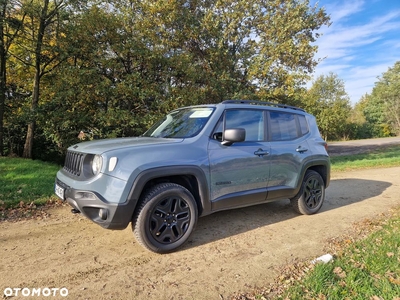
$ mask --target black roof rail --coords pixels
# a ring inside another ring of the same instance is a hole
[[[305,112],[305,110],[301,108],[293,106],[282,104],[275,103],[271,102],[258,101],[252,100],[226,100],[220,103],[225,104],[239,104],[258,105],[264,105],[276,107],[281,108],[285,108],[302,111]]]

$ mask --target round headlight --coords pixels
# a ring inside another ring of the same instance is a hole
[[[96,175],[100,172],[102,165],[102,157],[99,155],[95,155],[93,158],[92,163],[91,165],[93,174]]]

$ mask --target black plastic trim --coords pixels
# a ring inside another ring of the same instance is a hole
[[[209,200],[209,196],[208,183],[206,176],[201,168],[196,166],[186,165],[179,165],[177,166],[169,166],[149,169],[142,172],[137,176],[133,184],[128,197],[127,202],[132,203],[136,206],[144,189],[146,185],[149,181],[158,179],[167,178],[171,176],[184,176],[186,175],[193,176],[196,178],[199,191],[198,199],[196,199],[196,195],[193,195],[197,201],[199,199],[199,216],[211,213],[211,204]]]

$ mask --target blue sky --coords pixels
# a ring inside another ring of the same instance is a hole
[[[396,61],[400,61],[400,0],[319,0],[317,5],[324,8],[331,19],[332,25],[323,27],[318,31],[324,34],[316,42],[319,48],[317,57],[325,59],[317,66],[314,79],[319,75],[327,75],[332,72],[345,82],[345,87],[353,106],[363,95],[371,93],[375,83],[382,74],[387,71],[389,67],[393,67]],[[310,1],[312,5],[317,1]]]

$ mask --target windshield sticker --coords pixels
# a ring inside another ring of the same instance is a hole
[[[197,110],[199,111],[194,111],[190,116],[189,118],[207,118],[211,115],[212,111],[213,110]]]

